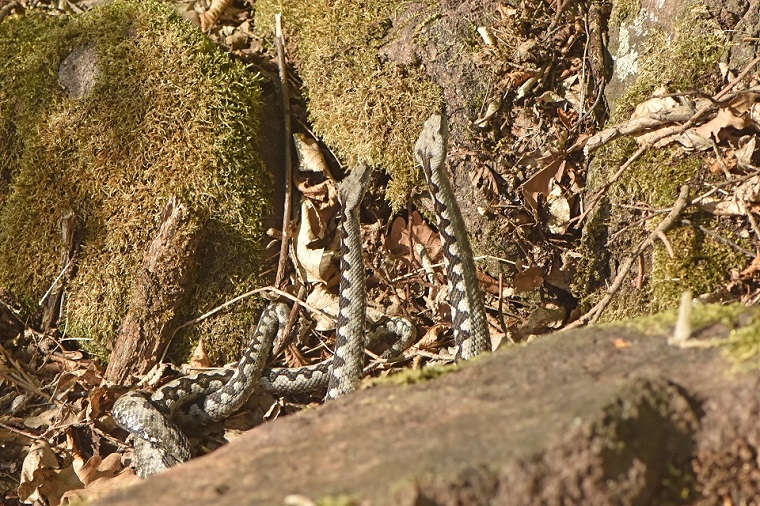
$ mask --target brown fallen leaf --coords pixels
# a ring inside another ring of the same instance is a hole
[[[547,165],[532,176],[522,185],[522,192],[526,201],[532,209],[538,210],[538,195],[543,195],[545,198],[549,196],[553,188],[554,182],[561,180],[565,167],[566,163],[565,159],[555,155],[551,155],[552,160]]]
[[[746,280],[750,278],[759,272],[760,272],[760,253],[753,258],[753,259],[748,267],[747,267],[738,274],[740,280]]]
[[[337,259],[340,249],[340,240],[334,229],[329,226],[329,222],[320,217],[319,211],[311,200],[303,199],[301,205],[301,220],[296,235],[293,239],[293,261],[305,280],[312,283],[319,282],[326,284],[338,277]]]
[[[420,244],[424,246],[430,258],[434,260],[439,257],[441,250],[441,245],[440,236],[425,222],[420,214],[416,211],[412,213],[411,234],[415,244]],[[393,222],[385,244],[388,251],[395,255],[408,255],[410,246],[409,229],[407,222],[404,218],[398,217]]]
[[[216,25],[216,24],[226,9],[232,4],[232,0],[212,0],[211,4],[206,12],[200,15],[201,28],[203,32],[206,32]]]
[[[189,365],[193,368],[206,368],[211,366],[211,362],[206,352],[203,338],[200,338],[196,347],[190,359]]]
[[[543,284],[544,276],[542,269],[536,266],[531,266],[524,270],[517,273],[514,278],[513,282],[514,288],[514,293],[522,293],[534,290],[538,288]]]
[[[470,178],[474,186],[479,188],[491,199],[498,197],[500,193],[499,190],[499,186],[494,173],[490,167],[483,165],[470,172]]]
[[[717,143],[721,142],[723,131],[728,128],[734,128],[738,130],[742,130],[751,124],[749,117],[743,113],[739,113],[734,109],[730,107],[720,108],[717,116],[713,119],[694,129],[694,132],[704,138],[712,139]]]
[[[59,504],[63,495],[68,491],[83,486],[78,478],[72,465],[61,468],[56,455],[49,443],[43,440],[39,440],[33,444],[23,462],[20,482],[17,492],[20,500],[24,502],[46,504]]]
[[[301,133],[295,133],[293,137],[297,155],[299,160],[299,170],[324,174],[328,178],[334,180],[330,172],[321,150],[316,140]]]
[[[312,315],[315,321],[315,330],[322,331],[332,331],[335,327],[335,317],[337,316],[339,303],[337,295],[327,290],[326,286],[322,284],[316,284],[307,297],[305,302],[315,308],[320,309],[334,318],[330,318],[320,313],[316,312]]]

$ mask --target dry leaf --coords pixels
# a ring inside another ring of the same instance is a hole
[[[78,504],[92,501],[113,490],[124,487],[142,481],[131,468],[122,468],[119,453],[111,453],[104,460],[98,455],[94,455],[76,471],[79,478],[84,487],[70,490],[64,493],[61,499],[61,505]]]
[[[201,336],[193,353],[189,363],[192,368],[206,368],[211,366],[211,362],[206,352],[203,338]]]
[[[492,295],[497,296],[499,295],[499,280],[477,269],[476,274],[481,290]]]
[[[549,196],[552,190],[554,182],[561,180],[565,167],[566,163],[564,159],[558,157],[553,160],[545,167],[529,178],[522,186],[523,195],[530,207],[537,211],[538,205],[537,199],[539,194],[542,194],[545,198]]]
[[[754,153],[756,149],[756,136],[752,135],[745,141],[741,147],[734,152],[734,155],[739,164],[743,166],[748,166],[752,165],[752,160]]]
[[[30,449],[22,465],[22,470],[18,493],[20,499],[25,502],[34,503],[39,502],[43,504],[59,504],[63,495],[70,490],[81,488],[82,484],[71,465],[61,469],[56,456],[49,444],[44,441],[37,441]]]
[[[655,144],[656,147],[661,147],[675,140],[687,151],[704,151],[712,149],[715,143],[709,136],[705,136],[704,133],[692,128],[678,135],[665,138]],[[650,135],[643,135],[638,138],[639,142],[645,142]]]
[[[333,234],[330,240],[326,238],[328,226],[326,222],[320,219],[319,214],[312,201],[304,199],[301,204],[301,221],[297,233],[292,242],[292,256],[294,263],[306,282],[313,283],[321,282],[326,284],[338,276],[337,260],[340,249],[340,240],[337,234]]]
[[[661,115],[681,107],[679,103],[672,97],[657,97],[646,100],[637,105],[630,118],[633,119],[644,117],[651,117],[655,115]]]
[[[563,323],[566,316],[566,309],[557,307],[538,307],[532,312],[527,321],[520,325],[517,330],[518,336],[527,336],[533,334],[538,334],[547,332],[560,327]]]
[[[734,191],[734,195],[737,200],[748,202],[760,202],[760,176],[754,176],[739,185]]]
[[[412,215],[411,234],[415,244],[421,244],[426,250],[430,258],[435,259],[440,255],[441,249],[441,244],[440,237],[423,219],[416,210]],[[395,255],[408,255],[410,246],[409,231],[406,220],[401,217],[397,217],[393,222],[385,244],[388,251]]]
[[[501,106],[501,97],[497,96],[489,101],[486,109],[485,113],[474,121],[474,125],[479,128],[483,128],[487,127],[490,121],[495,115],[499,110]]]
[[[212,0],[211,4],[206,12],[200,15],[200,20],[202,31],[206,32],[216,25],[216,24],[226,9],[232,4],[232,0]]]
[[[305,302],[315,308],[320,309],[334,318],[329,318],[319,313],[315,313],[311,316],[315,319],[316,324],[315,328],[319,331],[329,331],[335,328],[335,318],[338,313],[338,296],[328,291],[325,285],[317,284],[307,298]]]
[[[544,280],[544,275],[542,269],[536,266],[532,266],[516,274],[513,281],[514,289],[514,293],[522,293],[534,290],[540,287]]]
[[[299,170],[309,172],[322,173],[329,179],[334,180],[330,172],[320,148],[316,140],[301,133],[295,133],[293,137],[297,155],[299,160]]]
[[[549,206],[549,219],[547,225],[551,233],[558,234],[564,234],[569,226],[570,220],[571,207],[560,185],[556,185],[546,200]]]
[[[760,254],[755,256],[749,266],[743,270],[739,274],[739,279],[748,279],[753,276],[760,271]]]
[[[749,118],[745,115],[738,116],[733,108],[728,107],[726,108],[721,108],[715,118],[702,125],[693,129],[697,134],[705,138],[712,139],[719,143],[722,139],[723,130],[729,128],[734,128],[738,130],[744,129],[751,124]]]
[[[499,194],[499,187],[494,173],[490,167],[484,165],[470,172],[470,178],[473,184],[473,185],[483,190],[489,198],[496,198]]]

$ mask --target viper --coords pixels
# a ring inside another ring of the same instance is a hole
[[[341,182],[338,191],[342,212],[341,228],[342,236],[341,273],[335,349],[332,357],[320,363],[299,368],[264,368],[275,336],[284,329],[290,309],[283,303],[273,303],[264,310],[247,348],[235,368],[184,376],[164,385],[151,395],[141,391],[128,392],[116,400],[112,412],[115,422],[134,435],[134,465],[139,476],[147,476],[189,459],[193,453],[183,429],[225,419],[242,406],[254,391],[261,390],[277,396],[326,389],[326,401],[345,395],[355,389],[362,376],[364,349],[385,334],[396,334],[397,340],[383,356],[387,358],[397,355],[413,340],[415,332],[412,323],[403,318],[390,318],[366,334],[366,293],[359,218],[359,206],[368,185],[370,168],[360,164]],[[457,359],[469,359],[490,348],[490,343],[484,306],[476,275],[474,260],[465,225],[445,168],[448,138],[448,126],[444,114],[433,114],[425,123],[414,148],[415,159],[422,168],[433,200],[442,242]]]

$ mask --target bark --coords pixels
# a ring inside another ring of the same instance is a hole
[[[176,311],[185,298],[196,260],[196,252],[200,239],[200,225],[197,216],[173,196],[165,208],[159,230],[146,251],[142,267],[135,276],[131,287],[128,310],[119,330],[105,375],[107,381],[122,385],[133,384],[135,376],[145,375],[156,363],[176,325],[175,320]]]

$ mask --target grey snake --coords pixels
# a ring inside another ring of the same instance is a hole
[[[361,379],[365,348],[387,333],[398,336],[397,341],[382,356],[388,359],[402,352],[414,337],[414,326],[405,318],[390,318],[370,333],[366,333],[366,288],[359,222],[359,205],[368,184],[370,169],[363,164],[352,170],[339,187],[339,198],[342,208],[342,237],[341,274],[335,350],[331,358],[316,364],[298,368],[265,368],[275,335],[285,327],[290,309],[283,303],[271,303],[263,312],[248,347],[235,368],[184,376],[162,386],[154,394],[134,390],[123,395],[114,403],[112,414],[116,423],[134,436],[134,465],[140,477],[152,474],[192,458],[191,447],[183,430],[225,419],[242,406],[255,391],[265,391],[277,396],[327,389],[326,400],[337,398],[354,390]],[[442,241],[452,316],[452,326],[457,347],[457,359],[469,359],[490,348],[485,312],[477,279],[473,256],[462,217],[446,173],[445,164],[448,133],[445,116],[435,113],[425,123],[415,146],[415,158],[422,167],[432,195]]]

